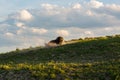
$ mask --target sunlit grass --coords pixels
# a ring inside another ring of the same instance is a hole
[[[20,77],[21,76],[23,71],[25,75],[27,74],[27,76],[24,77],[27,77],[28,76],[34,79],[35,80],[43,80],[47,79],[47,80],[51,79],[58,80],[73,80],[82,79],[82,80],[86,79],[95,80],[93,79],[101,80],[107,78],[109,78],[111,80],[119,80],[120,78],[120,72],[118,71],[120,66],[119,61],[111,61],[110,63],[106,62],[89,63],[82,64],[80,63],[71,63],[57,62],[51,61],[51,62],[35,64],[24,63],[16,64],[10,64],[2,65],[1,63],[0,68],[0,74],[5,74],[6,72],[6,75],[14,75],[18,76],[18,73]],[[9,79],[10,76],[9,76],[7,77],[5,78],[8,79]],[[16,77],[12,77],[13,79]],[[16,73],[17,70],[17,75]],[[26,79],[21,79],[24,80]]]

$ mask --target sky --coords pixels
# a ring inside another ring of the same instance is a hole
[[[91,37],[102,36],[120,34],[120,1],[118,0],[0,0],[0,53],[14,50],[17,48],[21,49],[30,47],[42,46],[49,41],[59,36],[63,36],[65,40],[67,40],[79,38]]]

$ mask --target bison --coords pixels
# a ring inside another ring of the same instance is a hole
[[[58,37],[54,40],[49,41],[51,42],[45,43],[46,48],[47,47],[53,47],[62,45],[63,41],[64,41],[63,37],[60,36]]]

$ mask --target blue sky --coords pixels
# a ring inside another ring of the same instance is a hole
[[[0,48],[0,52],[5,52],[9,51],[14,50],[17,48],[21,48],[19,49],[26,48],[32,46],[34,47],[37,46],[43,45],[50,40],[55,38],[58,36],[62,36],[67,40],[75,38],[79,38],[101,36],[109,35],[120,34],[120,1],[118,0],[0,0]]]
[[[0,0],[0,12],[1,10],[0,17],[1,17],[0,20],[4,20],[5,17],[9,14],[16,11],[23,9],[32,9],[30,8],[35,9],[36,9],[40,7],[40,4],[45,3],[54,4],[58,5],[67,6],[70,4],[79,3],[83,2],[87,2],[91,0]],[[118,0],[97,0],[103,2],[103,3],[112,4],[120,4],[120,1]]]
[[[39,8],[40,6],[40,4],[45,3],[47,3],[54,4],[67,6],[67,5],[75,3],[82,2],[86,1],[86,2],[91,0],[0,0],[0,9],[1,11],[0,16],[6,16],[6,15],[11,13],[12,12],[18,11],[18,10],[22,9],[26,8],[24,9],[29,8],[29,9],[32,8]],[[113,4],[120,4],[120,1],[118,0],[97,0],[103,2],[104,3],[111,4],[115,3]]]

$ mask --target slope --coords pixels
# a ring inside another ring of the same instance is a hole
[[[41,48],[41,47],[26,49],[22,50],[16,49],[16,51],[8,52],[10,53],[0,54],[0,80],[120,80],[120,35],[115,35],[117,36],[113,36],[101,37],[91,38],[79,39],[74,42],[76,43],[67,44],[65,45],[52,48]]]
[[[34,63],[47,62],[53,60],[53,61],[68,62],[91,62],[104,61],[108,60],[107,61],[111,60],[118,59],[120,58],[120,37],[111,37],[113,38],[106,37],[108,38],[104,37],[100,37],[91,39],[90,38],[82,40],[79,40],[75,43],[61,46],[52,48],[42,48],[40,47],[31,49],[19,50],[14,51],[4,54],[0,54],[0,63],[7,63],[11,62],[16,63],[24,63],[22,62],[30,63]]]

